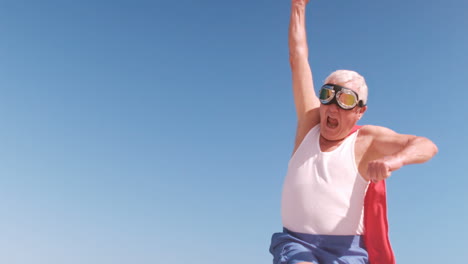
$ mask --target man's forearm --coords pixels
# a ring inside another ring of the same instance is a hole
[[[423,163],[431,159],[438,151],[437,146],[430,140],[426,138],[422,137],[413,137],[408,143],[406,147],[399,152],[393,155],[396,159],[400,159],[402,165],[406,165],[418,163]]]
[[[293,90],[294,98],[298,120],[300,122],[306,122],[308,125],[304,127],[305,130],[309,129],[308,126],[313,126],[319,122],[319,118],[318,111],[312,111],[318,109],[320,103],[319,102],[315,94],[313,85],[312,74],[308,60],[308,47],[306,34],[305,17],[305,11],[308,0],[292,0],[291,14],[289,30],[289,48],[290,62],[292,73]],[[302,135],[302,131],[298,133]]]
[[[291,67],[294,67],[298,60],[308,59],[308,50],[306,33],[305,20],[305,11],[307,0],[292,0],[291,15],[290,19],[289,32],[289,52]]]

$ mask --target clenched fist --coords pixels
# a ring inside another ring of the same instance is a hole
[[[381,159],[379,159],[372,161],[368,163],[367,175],[370,180],[374,182],[379,182],[377,181],[383,180],[387,178],[391,175],[392,171],[398,170],[400,168],[404,165],[401,159],[397,157],[392,157],[388,156]]]

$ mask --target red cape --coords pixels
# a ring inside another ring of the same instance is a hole
[[[364,241],[369,257],[369,262],[372,264],[395,264],[395,258],[391,246],[388,235],[387,205],[386,198],[386,188],[385,181],[383,180],[376,183],[371,182],[368,187],[365,197],[364,204]],[[355,126],[350,134],[358,130],[362,126]]]

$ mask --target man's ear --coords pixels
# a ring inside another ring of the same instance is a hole
[[[367,109],[367,106],[362,106],[364,107],[360,107],[358,114],[358,119],[361,119],[363,115]]]

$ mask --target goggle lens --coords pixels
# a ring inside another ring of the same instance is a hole
[[[335,91],[333,89],[323,88],[320,91],[319,95],[319,99],[322,101],[326,101],[327,102],[334,98]]]
[[[354,95],[346,93],[341,93],[341,94],[338,99],[341,104],[348,107],[353,107],[355,106],[357,102],[356,101],[356,97]]]

